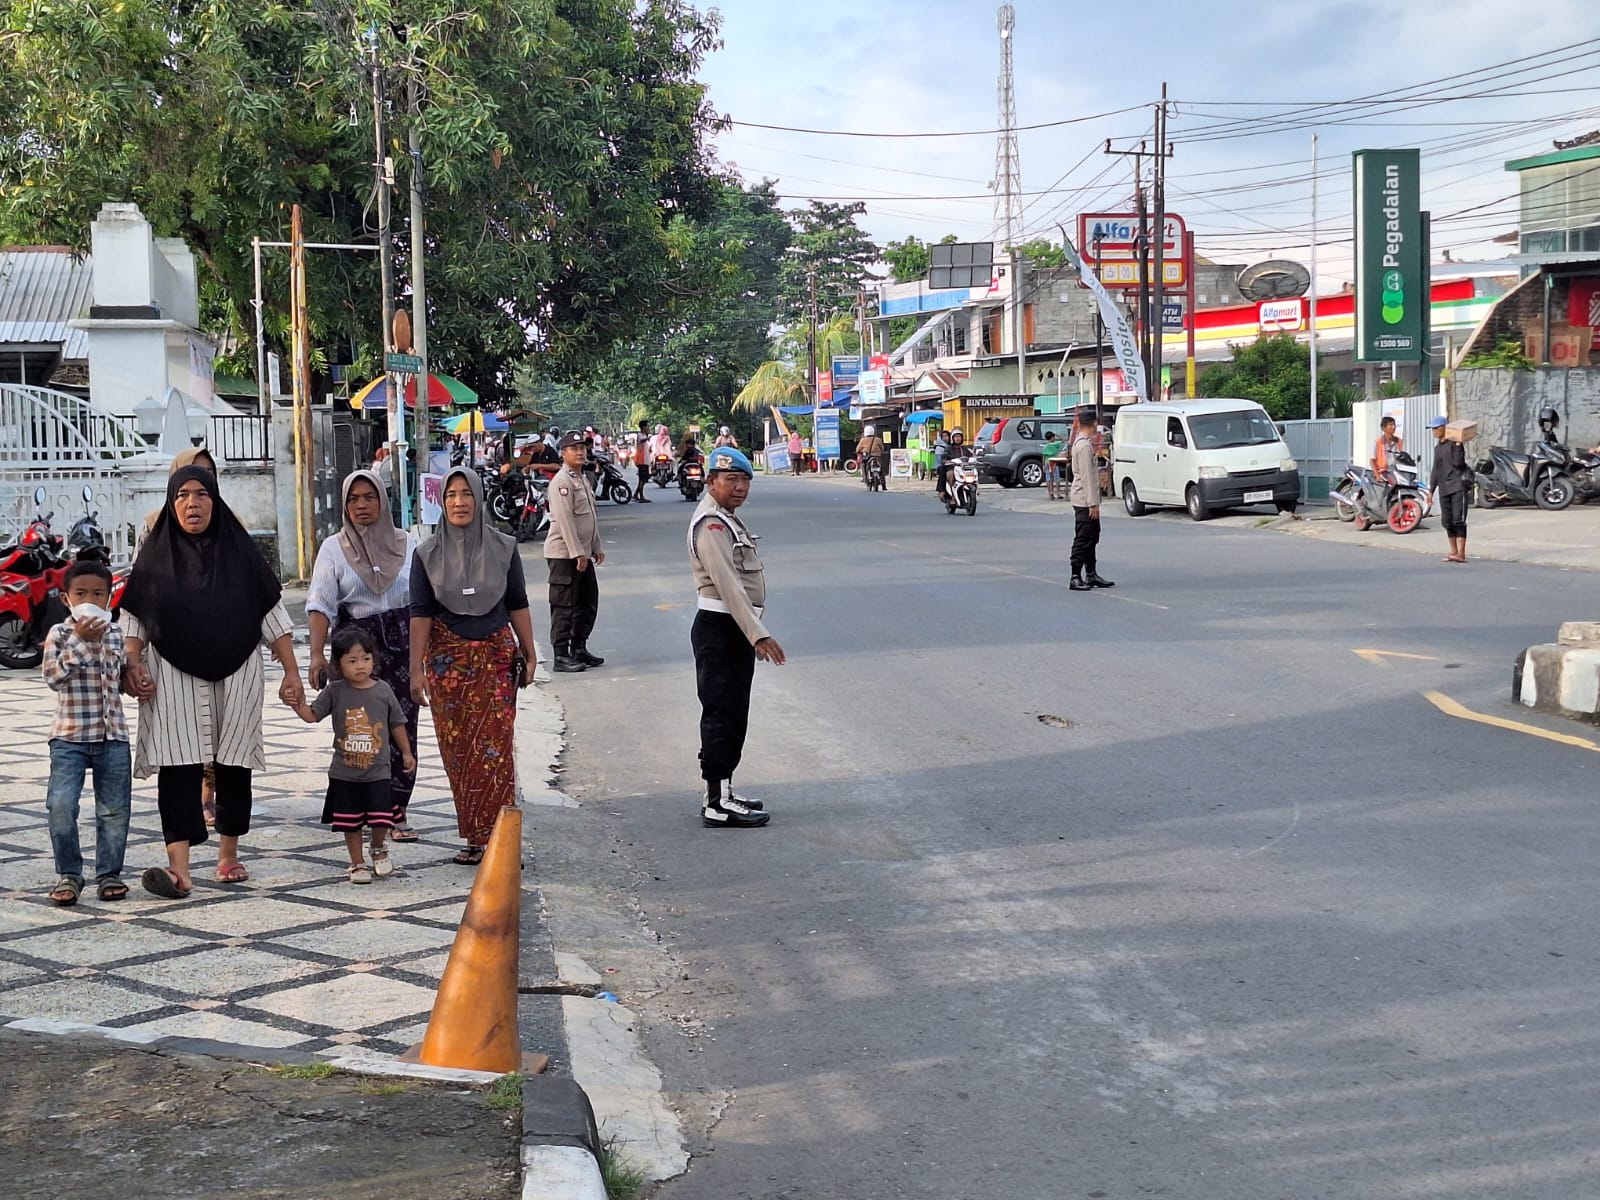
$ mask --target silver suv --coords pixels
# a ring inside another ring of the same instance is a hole
[[[1003,487],[1039,487],[1045,480],[1043,445],[1054,437],[1069,443],[1076,409],[1049,416],[991,418],[981,427],[974,440],[974,451],[981,475],[995,481]],[[1114,427],[1116,409],[1107,405],[1103,410],[1102,423],[1105,428]]]

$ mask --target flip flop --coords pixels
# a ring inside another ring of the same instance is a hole
[[[390,835],[390,840],[397,842],[415,842],[419,840],[418,832],[407,825],[396,826]]]
[[[97,888],[99,899],[103,901],[119,901],[127,897],[129,890],[126,884],[116,877],[109,876],[98,881]]]
[[[62,876],[48,896],[55,905],[62,907],[68,907],[76,904],[84,886],[82,881],[69,876]]]
[[[174,874],[170,868],[151,867],[141,874],[141,884],[147,892],[162,898],[174,900],[186,898],[190,893],[190,889],[180,887]]]
[[[456,864],[461,865],[476,865],[481,864],[486,847],[477,847],[469,846],[456,854],[450,861]]]
[[[242,863],[236,860],[225,866],[219,864],[215,878],[218,883],[241,883],[249,880],[250,876],[248,871]]]

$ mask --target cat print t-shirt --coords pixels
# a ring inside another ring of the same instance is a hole
[[[319,720],[332,715],[334,736],[333,755],[329,772],[330,778],[352,782],[375,782],[389,779],[391,774],[390,728],[405,724],[405,715],[390,685],[375,679],[371,688],[359,689],[342,680],[334,680],[318,694],[310,707]]]

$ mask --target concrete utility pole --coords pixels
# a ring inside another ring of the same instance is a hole
[[[1154,161],[1154,197],[1155,209],[1153,222],[1154,252],[1151,315],[1151,368],[1149,388],[1153,399],[1161,398],[1161,376],[1164,365],[1164,264],[1166,208],[1165,194],[1166,162],[1172,151],[1166,140],[1167,114],[1167,84],[1163,81],[1161,101],[1156,111],[1156,153]]]
[[[1318,135],[1313,132],[1311,151],[1311,227],[1309,309],[1309,349],[1310,371],[1309,414],[1311,420],[1318,419],[1318,373],[1319,365],[1317,323],[1318,223]]]

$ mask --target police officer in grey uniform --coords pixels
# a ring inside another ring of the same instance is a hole
[[[555,671],[572,673],[603,665],[604,659],[589,652],[587,643],[597,617],[599,598],[595,568],[606,560],[599,535],[595,496],[583,472],[588,455],[583,435],[573,430],[562,437],[559,444],[563,465],[548,484],[550,526],[543,549],[549,572],[550,631]]]
[[[705,789],[701,819],[707,827],[759,827],[771,819],[762,802],[735,794],[730,779],[740,762],[747,733],[751,687],[757,658],[781,666],[786,660],[782,648],[763,625],[766,598],[763,568],[751,533],[736,512],[747,498],[754,471],[747,457],[734,447],[713,448],[707,459],[707,490],[691,520],[688,539],[690,565],[697,593],[697,612],[690,635],[696,663],[697,690],[702,709],[700,760]]]

